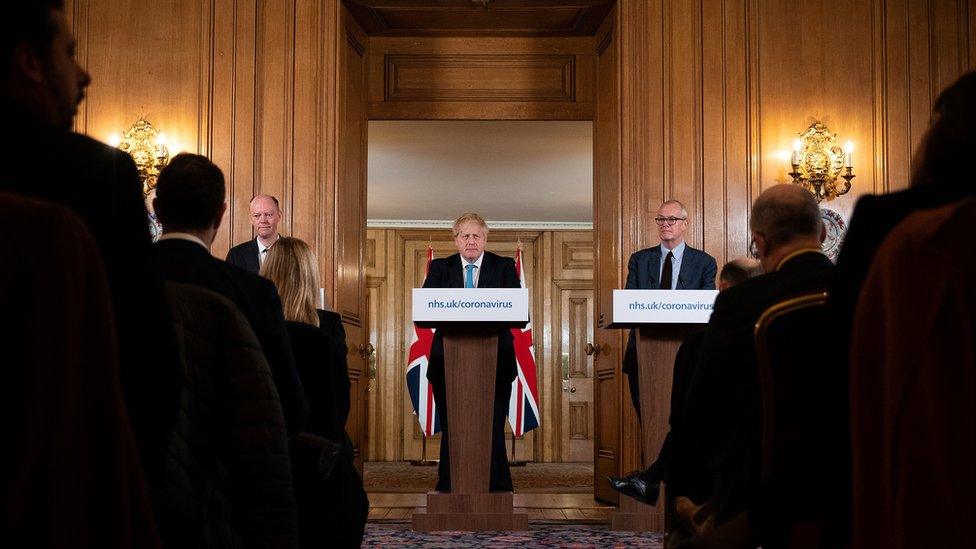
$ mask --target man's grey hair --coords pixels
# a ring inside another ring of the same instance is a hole
[[[762,234],[770,246],[775,248],[799,239],[820,239],[823,224],[821,213],[812,193],[803,188],[787,184],[783,184],[772,188],[763,193],[754,203],[750,223],[751,230]]]
[[[679,207],[681,212],[681,216],[687,218],[688,216],[688,212],[684,205],[679,201],[675,199],[671,199],[662,203],[658,210],[659,210],[665,206],[673,204]]]

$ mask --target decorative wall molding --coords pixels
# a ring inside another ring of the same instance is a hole
[[[420,55],[385,55],[385,101],[575,101],[575,54],[424,54]]]

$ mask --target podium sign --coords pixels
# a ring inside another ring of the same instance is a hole
[[[637,324],[704,324],[708,323],[718,291],[714,290],[621,290],[613,290],[613,321],[610,327]]]
[[[461,322],[495,323],[500,322],[523,323],[528,321],[529,315],[528,289],[521,288],[414,288],[413,292],[412,321],[424,323]]]

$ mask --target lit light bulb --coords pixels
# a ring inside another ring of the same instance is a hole
[[[165,133],[159,132],[156,137],[156,141],[157,145],[166,146],[168,143],[168,139]]]
[[[790,161],[793,166],[798,166],[800,163],[800,152],[803,147],[803,143],[801,139],[796,139],[793,143],[793,149]]]
[[[120,145],[121,141],[121,136],[117,133],[112,132],[108,138],[108,144],[114,148],[116,148]]]
[[[849,141],[844,144],[845,160],[845,167],[849,168],[853,168],[853,162],[854,142]]]

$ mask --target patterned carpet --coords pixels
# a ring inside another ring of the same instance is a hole
[[[511,467],[515,493],[592,493],[594,472],[592,463],[529,463],[525,467]],[[437,478],[437,466],[413,466],[407,462],[366,462],[364,466],[364,482],[367,492],[404,493],[423,493],[434,488]]]
[[[657,534],[618,532],[608,531],[605,526],[550,525],[531,526],[527,532],[484,532],[480,533],[460,532],[417,533],[410,530],[408,525],[391,525],[369,523],[367,527],[362,547],[389,548],[437,548],[446,549],[475,547],[492,548],[504,548],[517,547],[521,549],[550,548],[646,548],[659,549],[663,547],[662,535]]]

